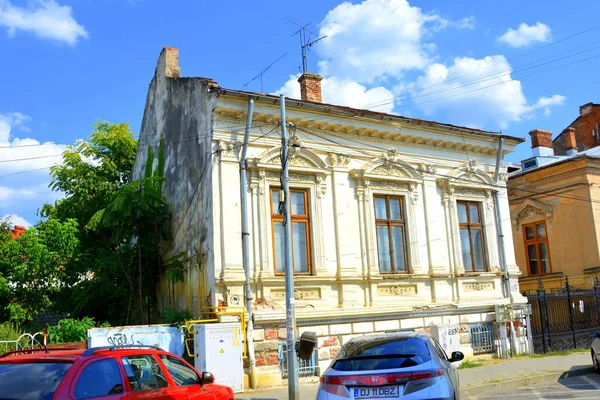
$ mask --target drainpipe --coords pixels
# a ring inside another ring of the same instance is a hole
[[[516,341],[513,324],[513,314],[512,310],[513,306],[513,298],[510,286],[510,279],[506,262],[506,252],[504,239],[503,226],[499,208],[500,204],[500,191],[496,190],[494,193],[494,208],[495,212],[498,238],[499,254],[501,270],[503,271],[505,296],[510,302],[510,313],[509,334],[509,338],[511,345],[512,354],[514,355],[516,351]],[[504,138],[500,136],[498,147],[495,169],[494,180],[496,185],[499,185],[499,170],[502,157],[503,144]]]
[[[494,206],[497,228],[500,264],[502,270],[504,274],[505,288],[505,297],[510,299],[512,305],[512,295],[510,289],[510,285],[509,276],[506,263],[506,254],[504,240],[503,227],[499,207],[500,203],[499,190],[494,191],[494,200],[495,204]],[[498,147],[494,177],[495,184],[498,185],[499,179],[499,172],[503,148],[503,137],[500,137]]]
[[[251,277],[250,265],[249,242],[249,231],[248,227],[249,223],[247,200],[247,167],[246,156],[253,113],[254,104],[254,100],[251,96],[248,100],[248,106],[246,126],[240,159],[240,188],[241,202],[242,224],[242,242],[243,266],[245,273],[245,290],[244,290],[246,305],[246,311],[248,318],[246,339],[248,352],[250,375],[250,385],[252,389],[257,389],[257,384],[256,363],[254,350],[253,335],[253,331],[252,294],[250,281]]]

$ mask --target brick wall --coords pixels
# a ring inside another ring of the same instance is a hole
[[[597,133],[595,138],[591,132],[596,129],[596,123],[600,124],[600,104],[587,104],[581,107],[581,114],[572,124],[568,125],[575,129],[575,134],[578,150],[581,151],[595,147],[600,144],[600,142]],[[567,149],[565,139],[565,133],[561,133],[553,142],[553,145],[556,155],[565,155]]]
[[[298,81],[300,83],[301,95],[301,99],[304,100],[316,102],[322,102],[321,84],[322,77],[315,74],[306,73],[301,75]]]

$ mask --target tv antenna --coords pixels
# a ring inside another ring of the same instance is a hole
[[[253,78],[245,84],[244,83],[243,88],[246,88],[250,83],[259,78],[260,78],[261,92],[262,93],[264,93],[263,86],[263,75],[276,63],[287,55],[288,54],[287,52],[281,56],[270,64],[265,68],[258,74]]]
[[[302,72],[303,74],[307,72],[307,51],[311,46],[327,37],[326,35],[319,37],[314,40],[306,39],[306,31],[316,36],[319,36],[307,28],[312,22],[310,22],[303,26],[290,19],[286,17],[285,19],[289,22],[300,27],[300,29],[290,36],[293,36],[299,34],[301,46],[302,62]]]

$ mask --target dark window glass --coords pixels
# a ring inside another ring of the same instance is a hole
[[[483,227],[480,216],[480,203],[464,201],[457,202],[460,235],[461,253],[463,264],[466,271],[481,271],[485,270]]]
[[[76,399],[83,399],[101,397],[123,393],[123,383],[116,359],[107,359],[92,363],[85,368],[78,379],[74,391]]]
[[[379,269],[381,273],[406,272],[407,268],[406,241],[405,234],[405,224],[403,212],[403,199],[400,197],[384,196],[375,196],[374,200],[375,204],[376,228]]]
[[[379,339],[371,337],[370,338],[354,340],[343,346],[332,366],[333,369],[339,371],[359,371],[406,368],[417,366],[426,363],[431,360],[431,355],[428,347],[424,340],[419,338],[394,338],[384,337]]]
[[[445,351],[437,341],[436,339],[432,338],[431,337],[431,342],[432,342],[435,349],[439,356],[442,360],[449,360]]]
[[[137,356],[130,356],[122,357],[122,361],[132,390],[137,392],[157,389],[167,387],[168,384],[163,372],[155,358],[151,355],[141,355]]]
[[[39,400],[51,400],[58,386],[73,363],[20,363],[18,364],[0,364],[0,399]]]
[[[296,274],[310,274],[311,270],[310,247],[310,224],[308,198],[308,190],[290,189],[291,214],[292,232],[292,257],[293,269]],[[280,188],[272,188],[271,192],[272,212],[271,216],[273,235],[273,246],[275,270],[276,274],[284,274],[285,270],[284,237],[286,228],[283,224],[283,215],[278,214],[278,206],[280,194]]]
[[[523,225],[524,235],[524,241],[528,264],[529,275],[537,275],[548,274],[552,272],[549,252],[549,248],[547,232],[545,222]]]
[[[194,370],[180,360],[174,357],[165,355],[160,355],[161,360],[165,365],[171,376],[175,382],[179,386],[185,386],[189,385],[200,384],[201,380]]]

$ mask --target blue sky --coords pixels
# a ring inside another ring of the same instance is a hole
[[[273,60],[288,53],[264,75],[264,92],[298,96],[296,77],[301,65],[298,36],[291,36],[298,28],[285,18],[301,24],[310,22],[311,40],[324,33],[329,36],[309,51],[308,71],[322,74],[324,101],[450,123],[467,125],[522,137],[533,128],[548,129],[556,135],[577,117],[579,106],[588,102],[600,102],[597,66],[600,62],[600,28],[595,20],[600,10],[600,2],[591,1],[452,1],[369,0],[348,2],[311,0],[301,2],[271,1],[219,1],[193,0],[172,2],[153,0],[0,0],[0,216],[12,215],[13,222],[35,223],[39,206],[60,196],[48,190],[48,167],[57,161],[64,145],[89,136],[96,117],[113,122],[129,121],[135,133],[139,131],[147,90],[162,46],[179,47],[182,75],[210,77],[226,88],[240,88]],[[507,159],[515,162],[531,155],[529,140]],[[247,86],[246,90],[261,91],[258,79]],[[6,161],[28,158],[18,162]]]

